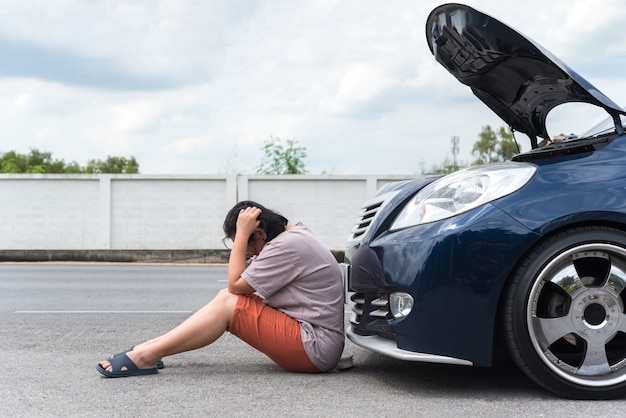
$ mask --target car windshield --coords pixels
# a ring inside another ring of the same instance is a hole
[[[548,113],[545,124],[546,129],[550,135],[550,140],[543,142],[551,143],[557,141],[573,141],[586,138],[592,138],[616,132],[613,119],[608,114],[606,109],[600,106],[585,102],[567,102],[556,107]],[[626,123],[626,118],[622,117],[622,124]],[[544,146],[539,143],[539,147]]]
[[[599,123],[595,125],[590,129],[589,129],[577,137],[581,138],[585,138],[594,137],[606,134],[613,133],[615,130],[615,124],[612,117],[609,116]],[[626,117],[623,115],[619,115],[623,126],[626,126]]]

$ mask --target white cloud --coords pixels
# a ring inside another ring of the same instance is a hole
[[[16,96],[13,103],[14,103],[15,108],[26,108],[30,105],[31,101],[31,97],[30,95],[25,93],[21,93]]]
[[[189,137],[182,138],[166,144],[161,147],[162,152],[169,154],[185,155],[190,153],[206,144],[207,140],[205,137],[199,136],[193,136]]]
[[[336,93],[327,101],[322,101],[322,106],[327,108],[333,113],[341,114],[350,113],[353,106],[359,106],[369,101],[374,99],[380,94],[394,85],[394,81],[378,69],[370,65],[360,64],[356,64],[348,67],[338,81],[336,88]]]
[[[81,162],[110,155],[136,156],[143,173],[214,173],[234,169],[252,172],[262,159],[261,146],[268,137],[297,138],[308,151],[307,166],[311,172],[408,174],[419,172],[422,162],[427,168],[450,156],[450,136],[461,136],[461,157],[469,161],[471,148],[483,125],[501,126],[501,121],[433,59],[426,45],[425,20],[431,9],[444,1],[331,0],[307,2],[228,0],[81,1],[61,0],[53,3],[33,0],[4,0],[0,6],[0,50],[7,61],[0,69],[0,123],[3,127],[2,151],[13,149],[24,152],[33,147],[51,151],[55,157]],[[626,104],[626,90],[620,86],[626,57],[619,23],[625,16],[616,0],[589,2],[585,0],[529,0],[522,4],[497,0],[467,2],[522,31],[560,57],[617,102]]]
[[[120,133],[141,129],[157,123],[162,111],[161,99],[140,99],[113,105],[110,110],[111,117],[112,119],[110,123],[113,132]]]

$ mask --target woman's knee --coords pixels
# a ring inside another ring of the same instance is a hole
[[[229,292],[228,289],[221,289],[218,293],[214,299],[213,298],[213,303],[217,305],[222,309],[232,314],[236,306],[239,296]]]
[[[216,299],[232,300],[236,300],[239,296],[234,294],[230,292],[229,292],[227,288],[224,288],[219,291],[215,298]]]

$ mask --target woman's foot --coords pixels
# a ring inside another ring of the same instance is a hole
[[[99,363],[99,371],[104,374],[114,378],[118,376],[111,376],[111,374],[131,375],[142,374],[151,374],[143,371],[149,371],[156,370],[157,364],[160,360],[152,355],[146,350],[136,347],[128,351],[117,354],[110,358],[104,360]]]
[[[127,353],[123,353],[102,362],[96,366],[98,372],[107,377],[113,378],[149,375],[158,373],[157,367],[145,368],[140,368],[128,357]]]
[[[128,349],[116,354],[114,354],[107,358],[105,361],[110,361],[113,357],[133,351],[135,348],[136,347],[132,347]],[[158,369],[162,369],[166,366],[164,366],[164,362],[160,359],[159,359],[156,364],[155,367]],[[103,361],[98,364],[102,365]]]

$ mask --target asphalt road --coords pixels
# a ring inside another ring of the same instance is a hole
[[[265,357],[230,334],[226,334],[212,346],[165,359],[166,367],[158,375],[120,379],[102,378],[94,368],[100,359],[169,330],[207,302],[225,285],[226,268],[222,266],[65,264],[0,264],[0,416],[5,417],[152,417],[156,416],[335,417],[377,416],[382,417],[504,417],[617,417],[626,415],[626,401],[573,401],[560,399],[541,389],[513,367],[491,369],[403,362],[369,352],[348,342],[344,355],[354,355],[354,368],[343,372],[315,375],[304,375],[284,372]]]

